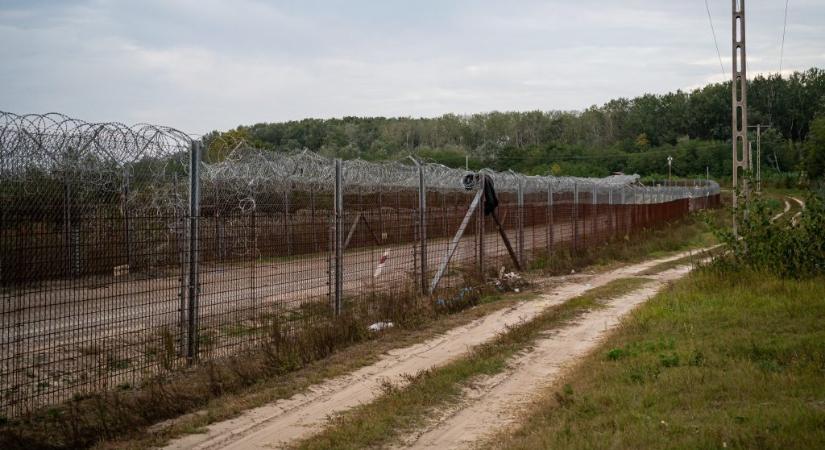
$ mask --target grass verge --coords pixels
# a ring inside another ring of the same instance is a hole
[[[708,259],[719,253],[723,249],[720,247],[716,247],[695,253],[679,258],[657,264],[639,273],[638,275],[645,276],[652,275],[681,266],[686,265],[697,266],[703,261]]]
[[[352,449],[372,447],[390,442],[403,432],[423,423],[434,409],[458,400],[463,388],[476,377],[498,373],[506,369],[507,361],[518,352],[527,348],[544,332],[562,326],[589,310],[599,307],[607,300],[631,292],[650,280],[643,278],[622,278],[593,289],[564,303],[548,309],[532,320],[512,327],[493,341],[475,347],[465,356],[442,367],[425,371],[409,377],[409,384],[401,389],[387,383],[381,396],[372,402],[349,411],[333,419],[332,424],[319,434],[297,444],[300,449]]]
[[[771,274],[752,272],[726,273],[704,268],[641,306],[604,345],[572,370],[555,390],[549,391],[528,410],[520,428],[496,437],[490,445],[496,448],[591,448],[599,446],[623,448],[825,448],[825,330],[821,327],[825,316],[825,280],[821,277],[805,281],[783,280]]]

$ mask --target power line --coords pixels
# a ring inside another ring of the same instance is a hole
[[[712,33],[717,54],[721,68],[723,73],[723,77],[726,79],[727,77],[722,60],[714,27],[711,14],[708,3],[708,0],[705,0],[705,3],[707,14],[709,20],[710,26]]]
[[[780,80],[782,77],[782,73],[784,53],[784,46],[787,27],[787,23],[788,11],[789,0],[786,0],[785,5],[784,16],[783,29],[780,47],[779,69],[778,74]],[[772,122],[772,118],[773,106],[776,94],[775,89],[775,83],[771,82],[771,94],[769,97],[769,112],[768,114],[769,122]]]
[[[789,0],[786,0],[785,4],[784,17],[783,30],[780,48],[780,53],[779,74],[781,78],[782,72],[784,52],[784,46],[787,27],[787,23],[788,11]]]

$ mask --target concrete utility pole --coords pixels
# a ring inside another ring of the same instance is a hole
[[[736,190],[739,185],[739,178],[750,166],[750,161],[748,149],[747,100],[746,51],[745,16],[745,0],[732,0],[732,154],[733,167],[732,182],[734,190],[733,205],[737,207],[737,199]],[[742,191],[746,199],[749,197],[747,182],[745,178],[742,183]],[[734,218],[734,232],[736,232],[736,222]]]
[[[763,128],[762,124],[758,124],[753,126],[749,126],[749,128],[756,128],[756,152],[755,159],[752,154],[750,162],[751,164],[750,169],[755,170],[756,188],[757,193],[761,192],[761,131]],[[764,127],[765,128],[770,128],[771,124]]]
[[[761,194],[761,124],[757,124],[757,128],[756,161],[756,192]]]
[[[672,184],[671,183],[672,163],[673,159],[672,156],[668,156],[667,160],[668,164],[668,185]]]

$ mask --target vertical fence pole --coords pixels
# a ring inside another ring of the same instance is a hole
[[[315,196],[313,187],[310,187],[310,210],[311,222],[310,227],[312,231],[313,247],[313,252],[318,252],[319,250],[317,231],[316,213],[315,206]]]
[[[610,216],[611,228],[610,232],[612,236],[616,236],[616,215],[615,208],[613,202],[613,187],[608,185],[608,209]]]
[[[419,231],[421,263],[421,289],[422,294],[428,293],[427,278],[427,220],[426,191],[423,166],[415,159],[418,170],[419,185],[418,189],[420,233]]]
[[[128,168],[124,169],[123,192],[123,201],[122,199],[124,222],[124,233],[126,257],[126,263],[129,271],[134,270],[132,258],[132,243],[130,225],[130,220],[128,204],[129,188],[129,177],[130,177]]]
[[[190,364],[197,359],[198,351],[198,306],[199,280],[198,276],[199,248],[198,229],[200,210],[200,167],[202,142],[196,140],[192,145],[190,155],[190,170],[189,189],[190,193],[189,216],[188,282],[188,322],[187,345],[187,357]]]
[[[480,276],[483,283],[485,276],[485,247],[484,243],[485,239],[485,229],[484,222],[486,202],[485,196],[482,192],[480,199],[480,203],[478,211],[478,226],[479,266]],[[485,177],[483,173],[479,173],[479,188],[483,191],[485,188]]]
[[[291,187],[289,184],[285,189],[283,193],[284,213],[284,231],[288,256],[292,256],[293,253],[292,248],[292,237],[289,214],[290,212],[290,191]]]
[[[578,251],[578,242],[579,238],[578,234],[578,220],[579,198],[579,194],[578,183],[574,181],[573,204],[573,245],[574,251]]]
[[[592,239],[594,243],[599,241],[600,235],[599,224],[598,191],[598,185],[594,180],[591,198],[592,210],[591,209],[592,219],[592,231],[593,237]]]
[[[334,312],[336,316],[341,314],[342,307],[343,271],[343,234],[344,230],[343,217],[344,210],[343,203],[343,185],[342,162],[340,159],[335,159],[335,197],[334,201],[335,213],[334,238],[335,251],[334,296]]]
[[[524,262],[524,198],[523,181],[519,177],[517,188],[517,200],[518,224],[517,222],[518,229],[517,233],[518,239],[518,256],[519,264],[523,267],[525,267]]]
[[[627,229],[626,210],[627,209],[626,204],[625,191],[625,187],[622,187],[620,193],[621,213],[622,211],[621,227],[622,233],[625,234]]]
[[[548,253],[548,257],[552,252],[553,246],[554,232],[553,225],[554,227],[553,214],[553,191],[552,186],[548,186],[547,195],[547,226],[546,249]]]

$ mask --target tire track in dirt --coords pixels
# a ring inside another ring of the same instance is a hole
[[[774,222],[780,218],[790,210],[791,206],[789,202],[786,197],[786,199],[784,199],[784,210],[771,218],[771,222]]]
[[[503,373],[478,382],[473,388],[468,390],[463,402],[444,412],[430,427],[411,433],[403,439],[404,447],[418,449],[433,448],[446,449],[467,448],[484,441],[499,431],[517,423],[520,414],[539,393],[559,380],[565,369],[596,348],[611,329],[617,325],[626,314],[661,290],[667,283],[682,277],[690,271],[689,266],[681,266],[652,276],[653,281],[630,293],[610,301],[605,308],[590,311],[574,323],[537,340],[533,346],[510,363],[509,369]]]
[[[290,398],[248,411],[236,418],[208,426],[205,433],[188,435],[174,441],[165,448],[171,449],[236,449],[277,448],[320,431],[332,415],[371,401],[380,395],[380,386],[387,381],[402,387],[408,382],[405,376],[445,364],[465,354],[472,347],[495,338],[509,326],[534,318],[547,308],[559,304],[588,290],[608,283],[616,279],[632,276],[658,264],[687,256],[693,252],[685,252],[672,256],[626,266],[602,273],[561,277],[560,283],[538,299],[524,302],[510,308],[494,312],[469,324],[455,328],[439,336],[421,343],[387,352],[378,362],[343,376],[328,380]]]
[[[797,224],[802,213],[805,208],[805,202],[802,200],[796,197],[789,197],[793,200],[800,206],[800,211],[794,214],[794,215],[791,220],[791,225],[795,225]]]

